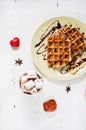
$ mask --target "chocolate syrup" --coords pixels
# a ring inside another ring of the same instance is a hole
[[[47,55],[45,54],[41,55],[43,56],[43,60],[47,60]]]
[[[37,79],[35,78],[28,78],[28,82],[30,80],[35,81]]]
[[[86,58],[85,58],[81,60],[85,61],[83,62],[86,62]]]
[[[57,29],[60,29],[62,27],[60,22],[58,22],[57,27]]]
[[[38,49],[36,53],[36,54],[40,54],[39,55],[47,51],[47,46],[44,45],[46,44],[42,44]],[[40,51],[43,46],[44,48],[44,50]]]
[[[41,77],[37,72],[37,76],[40,80],[41,78]]]
[[[39,46],[39,48],[37,50],[36,54],[40,55],[41,53],[43,57],[43,60],[47,60],[47,58],[46,54],[44,54],[47,50],[47,44],[46,46],[43,42],[49,35],[54,33],[56,29],[60,29],[61,27],[61,25],[59,21],[55,27],[54,25],[48,33],[47,31],[47,34],[41,38],[41,40],[34,46],[35,48]],[[48,30],[48,29],[49,28],[45,29]],[[41,47],[40,45],[41,43]],[[43,49],[42,50],[42,48],[43,48]]]
[[[47,37],[48,35],[49,37],[50,33],[55,32],[56,29],[60,29],[61,28],[61,24],[58,22],[56,26],[52,27],[50,31],[38,42],[35,46],[35,48],[39,46]]]

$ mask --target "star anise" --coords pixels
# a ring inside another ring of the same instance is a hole
[[[67,94],[70,90],[71,92],[71,87],[68,85],[65,90],[66,90]]]
[[[18,60],[15,60],[15,64],[18,64],[19,66],[24,63],[22,61],[19,57]]]

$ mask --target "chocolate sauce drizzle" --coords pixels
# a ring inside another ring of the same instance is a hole
[[[56,29],[60,29],[61,27],[61,23],[60,25],[59,20],[57,24],[57,25],[51,28],[51,30],[43,37],[42,38],[35,46],[35,48],[39,46],[47,37],[48,35],[49,37],[50,33],[55,32]]]
[[[56,30],[56,29],[60,29],[62,27],[59,21],[55,21],[55,22],[51,24],[45,31],[45,33],[41,36],[40,41],[33,47],[35,48],[39,47],[38,48],[36,52],[36,54],[40,55],[41,53],[43,57],[43,60],[47,60],[47,54],[46,56],[47,46],[44,42],[44,41],[48,36],[53,34]],[[57,22],[56,26],[52,26],[54,24],[56,24],[54,23]],[[48,31],[48,30],[50,27],[52,28]]]
[[[47,51],[47,46],[44,45],[46,44],[42,44],[38,49],[36,53],[37,54],[41,54]],[[44,46],[44,50],[41,51],[41,50]]]
[[[43,60],[47,60],[48,59],[46,54],[42,54],[43,58]]]

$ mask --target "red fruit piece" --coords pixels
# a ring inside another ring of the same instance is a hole
[[[55,100],[53,99],[49,99],[49,100],[44,102],[43,105],[44,111],[48,112],[52,112],[56,110],[57,108],[57,104]]]
[[[13,47],[19,47],[20,43],[20,39],[18,37],[14,37],[14,39],[10,41],[10,45]]]

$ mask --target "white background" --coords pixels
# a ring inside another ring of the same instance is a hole
[[[31,56],[31,41],[34,34],[37,28],[44,22],[49,19],[53,17],[62,16],[66,16],[73,17],[80,20],[84,23],[86,23],[86,0],[0,0],[0,130],[48,130],[46,129],[53,130],[86,130],[86,99],[85,95],[86,85],[86,75],[85,75],[78,79],[71,81],[59,82],[61,81],[54,81],[43,76],[44,82],[45,83],[44,88],[41,92],[36,95],[31,96],[23,94],[19,87],[18,81],[19,77],[22,73],[31,69],[35,69]],[[49,114],[44,112],[42,106],[43,102],[50,98],[54,98],[57,102],[58,107],[56,113]],[[13,50],[10,46],[9,42],[15,36],[19,37],[21,42],[20,48],[17,50]],[[15,59],[17,59],[20,58],[23,60],[23,65],[19,66],[15,66]],[[65,90],[68,84],[71,86],[71,90],[68,94]],[[57,5],[58,2],[58,7]],[[14,107],[15,104],[15,109]]]

